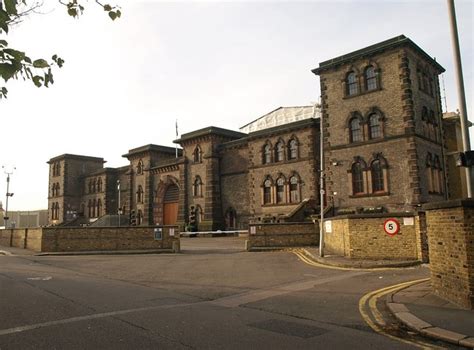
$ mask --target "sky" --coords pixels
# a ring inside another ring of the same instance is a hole
[[[0,165],[16,168],[11,176],[9,210],[47,209],[49,159],[65,153],[103,157],[108,167],[126,166],[127,160],[122,157],[129,149],[152,143],[174,147],[176,119],[180,134],[213,125],[235,130],[249,122],[281,106],[306,105],[319,100],[319,78],[310,72],[321,62],[401,34],[405,34],[447,69],[444,78],[448,111],[455,111],[458,107],[447,5],[446,0],[303,1],[125,1],[109,1],[121,6],[122,17],[112,23],[103,10],[92,1],[87,1],[84,15],[78,20],[68,17],[65,8],[55,0],[45,0],[41,13],[32,15],[0,39],[6,39],[12,47],[26,51],[33,58],[49,58],[55,53],[65,60],[64,68],[54,70],[54,85],[48,88],[37,88],[30,82],[10,81],[5,85],[9,90],[8,100],[0,100],[1,140]],[[455,0],[469,119],[474,122],[472,104],[474,99],[473,78],[473,0]],[[0,200],[5,204],[6,175],[0,171]],[[471,129],[471,138],[474,145],[474,134]]]

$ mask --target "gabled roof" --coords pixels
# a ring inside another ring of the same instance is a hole
[[[280,107],[264,115],[241,127],[240,130],[246,133],[250,133],[291,123],[302,120],[312,118],[319,118],[321,110],[319,105],[314,106],[310,105],[304,106]]]
[[[132,149],[129,150],[127,154],[122,155],[122,157],[128,158],[130,156],[141,153],[150,152],[154,152],[170,154],[175,154],[176,150],[174,147],[163,146],[159,145],[152,144],[148,144],[143,146]],[[178,149],[178,153],[179,153],[183,150]]]
[[[319,67],[312,70],[314,74],[318,75],[322,72],[333,67],[350,62],[354,60],[369,56],[385,50],[403,46],[409,46],[434,65],[438,70],[439,74],[444,72],[445,70],[441,65],[417,45],[410,39],[403,35],[398,36],[366,47],[319,63]]]

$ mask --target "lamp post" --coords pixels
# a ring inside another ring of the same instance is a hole
[[[460,112],[461,132],[462,136],[463,152],[467,152],[470,151],[470,142],[468,128],[468,122],[466,102],[464,86],[462,66],[460,52],[456,17],[455,10],[454,0],[447,0],[448,4],[449,17],[450,21],[452,45],[453,45],[454,66],[456,74],[456,78],[458,94],[458,100]],[[465,169],[467,197],[471,198],[473,197],[471,184],[472,168],[468,166]]]
[[[8,228],[8,219],[9,221],[8,212],[8,205],[9,197],[12,197],[13,195],[14,194],[9,192],[10,176],[16,168],[14,166],[13,169],[10,171],[6,170],[5,166],[2,166],[2,169],[4,169],[4,172],[7,176],[7,182],[6,201],[6,205],[5,214],[4,218],[5,228]]]
[[[120,180],[117,180],[117,184],[118,198],[118,225],[120,228],[121,224],[121,207],[120,190]]]

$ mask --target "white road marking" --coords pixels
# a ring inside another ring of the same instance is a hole
[[[44,277],[31,277],[27,278],[28,280],[41,281],[47,281],[52,279],[52,277],[50,276],[46,276]]]

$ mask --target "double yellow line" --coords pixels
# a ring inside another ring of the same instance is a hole
[[[424,342],[420,340],[401,338],[389,333],[384,329],[387,325],[380,312],[376,307],[378,299],[386,295],[408,287],[412,285],[427,281],[429,278],[416,280],[402,283],[383,288],[366,294],[359,301],[359,312],[366,323],[376,332],[395,340],[424,349],[445,349],[445,348]]]

